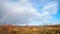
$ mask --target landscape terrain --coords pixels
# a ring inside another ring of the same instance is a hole
[[[6,25],[8,26],[4,25],[0,25],[0,34],[60,34],[60,25],[58,24],[56,25],[50,25],[38,26],[18,26]]]

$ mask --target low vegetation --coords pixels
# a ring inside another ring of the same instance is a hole
[[[38,26],[11,26],[13,25],[8,26],[4,26],[0,25],[0,34],[60,34],[60,25],[50,25]]]

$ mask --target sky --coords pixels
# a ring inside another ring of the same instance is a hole
[[[60,0],[0,0],[0,24],[7,24],[20,25],[21,26],[22,25],[26,26],[24,25],[37,25],[35,26],[39,25],[37,26],[42,25],[51,25],[60,24]]]

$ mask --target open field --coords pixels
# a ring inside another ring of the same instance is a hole
[[[60,25],[50,25],[38,26],[11,26],[13,25],[9,26],[4,26],[0,25],[0,34],[60,34]]]

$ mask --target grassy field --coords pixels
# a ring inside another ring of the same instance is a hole
[[[8,27],[0,25],[0,34],[60,34],[60,25],[50,25],[38,26],[14,26],[10,25],[12,26],[6,26]]]

